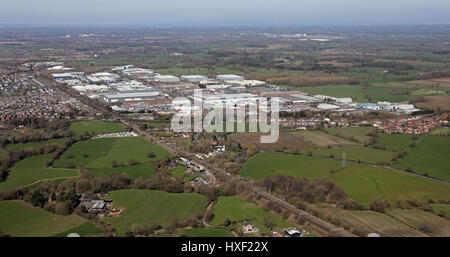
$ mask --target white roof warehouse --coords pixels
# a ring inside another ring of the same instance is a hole
[[[133,92],[125,93],[111,94],[107,94],[103,96],[104,101],[109,102],[113,102],[134,101],[140,101],[145,100],[154,99],[161,94],[157,91],[147,91],[145,92]]]

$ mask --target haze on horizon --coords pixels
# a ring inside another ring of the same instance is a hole
[[[362,0],[231,0],[224,1],[210,0],[146,0],[109,1],[105,0],[16,0],[12,1],[2,0],[0,11],[0,24],[29,24],[52,25],[144,25],[167,26],[234,26],[299,25],[406,25],[429,24],[450,24],[450,0],[380,0],[376,1]]]

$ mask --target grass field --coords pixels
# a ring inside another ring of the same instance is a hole
[[[428,198],[439,200],[446,200],[450,191],[450,186],[420,178],[404,173],[395,172],[390,170],[357,164],[347,164],[345,168],[341,169],[341,162],[333,160],[302,156],[263,152],[253,156],[250,160],[245,163],[240,172],[241,176],[256,179],[262,179],[268,176],[273,176],[280,174],[299,178],[304,177],[312,180],[320,178],[327,178],[335,183],[339,186],[352,198],[367,206],[374,198],[379,197],[394,202],[400,199],[411,198],[425,199]],[[339,170],[335,173],[330,173],[330,169]]]
[[[393,163],[393,166],[398,168],[405,169],[411,166],[414,172],[422,174],[428,173],[428,176],[448,181],[450,181],[450,171],[449,167],[450,153],[450,137],[441,137],[425,135],[419,138],[416,143],[415,147],[410,147],[406,156]]]
[[[418,209],[395,209],[393,210],[388,210],[387,214],[407,225],[416,229],[417,230],[423,230],[427,234],[432,236],[445,237],[450,237],[450,221],[447,219],[438,216],[432,213],[423,211]]]
[[[86,222],[73,228],[58,234],[52,236],[55,237],[68,237],[66,236],[72,233],[76,233],[78,234],[82,237],[93,236],[105,236],[105,235],[104,231],[91,222]]]
[[[123,125],[119,123],[106,122],[94,121],[78,121],[70,124],[70,128],[74,133],[78,135],[82,135],[86,133],[101,134],[120,132],[126,131]]]
[[[66,232],[81,226],[83,226],[84,230],[78,230],[82,236],[97,234],[101,233],[101,231],[95,231],[91,228],[85,229],[91,225],[83,225],[86,223],[91,223],[80,217],[71,215],[65,216],[56,215],[43,209],[33,207],[29,204],[22,201],[0,201],[0,229],[3,233],[11,236],[24,237],[44,237],[57,235],[61,235]]]
[[[233,237],[232,233],[224,229],[212,228],[195,228],[191,229],[184,229],[180,232],[181,236],[192,237]]]
[[[114,208],[124,208],[122,216],[106,218],[105,220],[113,226],[120,235],[124,234],[126,228],[135,223],[144,224],[153,220],[157,221],[161,225],[167,224],[172,218],[176,218],[180,221],[184,221],[193,216],[202,213],[207,201],[205,196],[192,193],[170,193],[154,190],[147,190],[130,189],[126,190],[119,190],[110,192],[110,198],[114,200],[113,204]]]
[[[56,144],[63,145],[65,141],[69,140],[66,138],[59,138],[57,139],[53,139],[44,141],[32,142],[25,143],[9,144],[5,147],[8,149],[14,151],[19,151],[28,148],[37,148],[41,147],[45,145],[52,144]]]
[[[93,175],[99,175],[104,174],[117,173],[119,174],[124,173],[133,178],[138,178],[140,177],[145,178],[153,176],[155,174],[154,165],[151,163],[143,163],[145,164],[140,164],[136,165],[123,167],[113,168],[100,169],[90,170],[89,173]]]
[[[343,127],[339,128],[327,128],[326,131],[332,135],[345,137],[346,138],[351,138],[351,137],[355,138],[358,142],[363,143],[369,140],[370,139],[366,134],[366,133],[371,131],[375,128],[369,127]]]
[[[446,217],[450,218],[450,205],[448,204],[432,204],[432,208],[434,212],[438,214],[442,212],[444,213]]]
[[[443,127],[441,128],[437,128],[430,132],[430,135],[438,136],[443,135],[450,135],[450,129],[448,128]]]
[[[44,167],[45,162],[51,159],[51,155],[49,153],[44,155],[40,155],[29,157],[20,161],[13,166],[10,170],[9,174],[6,181],[0,183],[0,190],[4,190],[18,187],[28,185],[40,180],[46,179],[50,179],[66,177],[75,176],[79,175],[77,171],[73,170],[53,169]]]
[[[369,98],[371,102],[385,101],[394,102],[402,102],[407,101],[411,98],[410,97],[407,93],[406,89],[400,89],[396,87],[376,86],[369,86],[365,91]]]
[[[260,232],[266,232],[270,230],[263,225],[263,219],[267,218],[271,219],[274,223],[276,227],[281,228],[285,228],[294,226],[294,225],[271,213],[264,210],[260,207],[255,204],[239,198],[235,197],[228,197],[220,196],[216,204],[214,204],[213,209],[214,217],[211,224],[218,225],[222,225],[224,221],[228,218],[232,222],[237,222],[240,226],[245,221],[247,221],[258,228],[259,228]]]
[[[322,205],[317,208],[321,212],[339,219],[344,227],[348,227],[363,232],[364,236],[370,233],[377,233],[384,237],[421,237],[426,236],[425,234],[420,232],[387,215],[378,212],[370,211],[355,211],[339,209],[329,205]]]
[[[401,151],[408,148],[410,143],[411,143],[411,137],[410,135],[402,134],[379,134],[379,137],[376,143],[378,145],[384,146],[389,150],[397,151]]]
[[[297,90],[304,92],[325,95],[335,97],[351,97],[353,100],[353,102],[365,102],[369,101],[365,98],[363,90],[361,86],[357,85],[332,85],[330,86],[307,87],[305,87],[297,88]]]
[[[328,149],[322,149],[312,150],[313,155],[322,156],[330,156],[330,154],[333,154],[335,158],[343,158],[345,152],[345,159],[348,160],[358,161],[372,163],[376,163],[381,162],[390,161],[394,153],[390,151],[371,148],[369,147],[357,146],[359,147],[348,147]]]
[[[0,162],[2,159],[3,158],[6,156],[6,151],[4,149],[0,148]]]
[[[342,138],[327,134],[327,133],[318,130],[316,131],[311,131],[306,130],[302,131],[294,131],[289,133],[291,134],[302,139],[303,140],[320,148],[325,148],[329,146],[349,146],[357,144],[353,142]]]
[[[292,135],[281,131],[277,142],[273,143],[260,143],[260,139],[263,134],[261,133],[234,133],[228,137],[228,138],[237,142],[244,146],[250,146],[254,145],[259,148],[266,150],[281,150],[288,149],[296,151],[303,149],[308,149],[313,148],[313,146],[299,138]]]
[[[111,167],[111,161],[115,160],[119,163],[128,164],[128,161],[132,158],[138,161],[144,162],[161,159],[165,157],[172,157],[170,153],[156,145],[140,137],[122,137],[120,138],[112,138],[92,139],[78,142],[71,146],[59,159],[55,160],[54,165],[56,167],[66,167],[68,162],[71,162],[75,165],[84,165],[88,168],[100,168]],[[149,158],[147,154],[150,149],[156,156],[153,158]],[[83,153],[87,153],[87,157],[83,157]]]

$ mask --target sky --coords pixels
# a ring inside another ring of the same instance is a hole
[[[325,25],[408,25],[431,24],[450,24],[450,0],[444,0],[225,0],[221,1],[217,0],[107,0],[0,0],[0,24],[74,25],[143,25],[166,26],[230,26]]]

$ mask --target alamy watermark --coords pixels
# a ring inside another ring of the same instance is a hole
[[[257,132],[259,127],[259,131],[263,133],[271,133],[260,137],[260,143],[274,143],[278,141],[279,135],[279,100],[277,96],[270,99],[270,107],[268,104],[267,98],[259,97],[240,99],[231,94],[211,101],[203,101],[202,90],[195,90],[193,104],[185,97],[178,97],[172,100],[172,107],[176,112],[171,121],[171,129],[175,132],[200,132],[204,131],[209,132]],[[208,110],[207,115],[203,115],[204,110]],[[270,113],[270,125],[268,117]],[[245,130],[248,123],[248,131]],[[225,113],[225,122],[224,119],[224,111]]]

